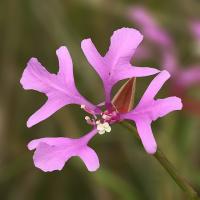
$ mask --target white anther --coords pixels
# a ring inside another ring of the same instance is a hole
[[[97,125],[101,123],[100,122],[99,120],[97,121],[96,122]]]
[[[105,130],[101,130],[103,131],[98,131],[98,132],[100,135],[105,134]]]
[[[85,116],[85,120],[87,121],[91,120],[89,116]]]
[[[97,130],[101,131],[105,129],[104,128],[103,124],[99,123],[97,126]]]
[[[109,123],[108,122],[104,122],[106,123],[103,123],[103,125],[105,128],[110,127]]]
[[[81,105],[81,109],[85,109],[87,107],[85,105]]]
[[[110,126],[106,128],[105,129],[106,132],[111,132],[111,127]]]
[[[98,133],[100,134],[104,134],[106,132],[111,132],[111,128],[109,124],[110,123],[104,122],[106,123],[100,123],[99,121],[97,125],[97,123],[96,121]]]

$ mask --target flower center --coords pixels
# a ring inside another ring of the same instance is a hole
[[[119,113],[114,109],[110,111],[106,110],[99,115],[94,114],[94,112],[88,110],[85,105],[81,105],[81,109],[83,109],[87,112],[92,115],[92,117],[88,116],[85,116],[85,118],[86,122],[90,125],[96,126],[99,134],[101,134],[101,135],[107,132],[111,132],[111,126],[109,126],[119,120]]]

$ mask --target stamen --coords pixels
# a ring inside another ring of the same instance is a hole
[[[85,116],[85,118],[86,122],[90,125],[95,125],[95,120],[90,118],[89,116]]]
[[[89,116],[85,116],[85,119],[86,121],[91,120]]]
[[[82,109],[87,112],[95,116],[95,114],[94,110],[92,110],[87,107],[85,106],[87,105],[81,105],[81,109]]]
[[[98,133],[101,134],[103,134],[107,132],[111,132],[111,128],[108,122],[100,123],[100,121],[96,121]]]

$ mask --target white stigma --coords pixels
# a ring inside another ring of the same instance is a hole
[[[96,121],[98,133],[102,135],[103,134],[107,132],[111,132],[111,128],[108,122],[100,123],[100,121]]]

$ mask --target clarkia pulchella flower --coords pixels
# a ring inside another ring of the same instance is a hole
[[[151,154],[155,153],[157,146],[151,128],[151,123],[158,118],[163,116],[174,110],[180,110],[182,106],[181,100],[176,97],[170,97],[163,99],[154,99],[155,96],[165,82],[170,76],[167,71],[160,72],[159,70],[147,67],[140,67],[132,66],[130,62],[136,49],[142,40],[142,36],[137,30],[129,28],[121,28],[112,35],[109,49],[105,56],[101,56],[90,39],[83,40],[81,46],[87,59],[91,65],[96,71],[102,80],[105,94],[105,102],[98,105],[94,105],[84,98],[78,91],[74,82],[72,60],[66,47],[61,47],[56,51],[59,62],[59,70],[57,74],[51,74],[42,66],[36,58],[31,58],[21,78],[21,83],[24,89],[31,90],[35,90],[45,94],[48,98],[45,104],[28,119],[27,126],[30,127],[46,119],[62,107],[69,104],[78,104],[87,114],[85,118],[86,123],[91,126],[91,131],[82,137],[75,139],[61,137],[57,138],[42,138],[31,141],[28,145],[29,150],[35,150],[33,158],[35,166],[44,171],[48,171],[61,170],[68,159],[74,156],[79,156],[85,164],[89,171],[96,171],[99,167],[99,160],[95,151],[88,146],[89,141],[97,134],[101,135],[111,132],[111,125],[126,119],[131,120],[135,123],[140,137],[146,151]],[[128,112],[124,112],[116,107],[111,100],[111,90],[116,83],[121,80],[134,77],[143,77],[153,75],[159,73],[153,80],[147,89],[137,106]]]
[[[158,24],[156,19],[154,18],[152,14],[147,8],[140,6],[136,7],[132,7],[129,9],[128,16],[130,20],[137,23],[145,37],[146,41],[156,46],[160,53],[160,56],[163,69],[168,71],[172,75],[171,84],[171,88],[172,94],[176,94],[180,97],[184,97],[187,89],[194,85],[198,85],[200,82],[200,66],[198,63],[185,67],[179,62],[177,50],[173,40],[171,36],[168,31],[163,28]],[[199,52],[200,52],[200,21],[194,21],[190,23],[190,30],[195,40],[195,43]],[[150,45],[147,45],[139,47],[139,52],[137,55],[138,60],[139,58],[155,57],[157,58],[158,56],[152,53],[152,49]]]

